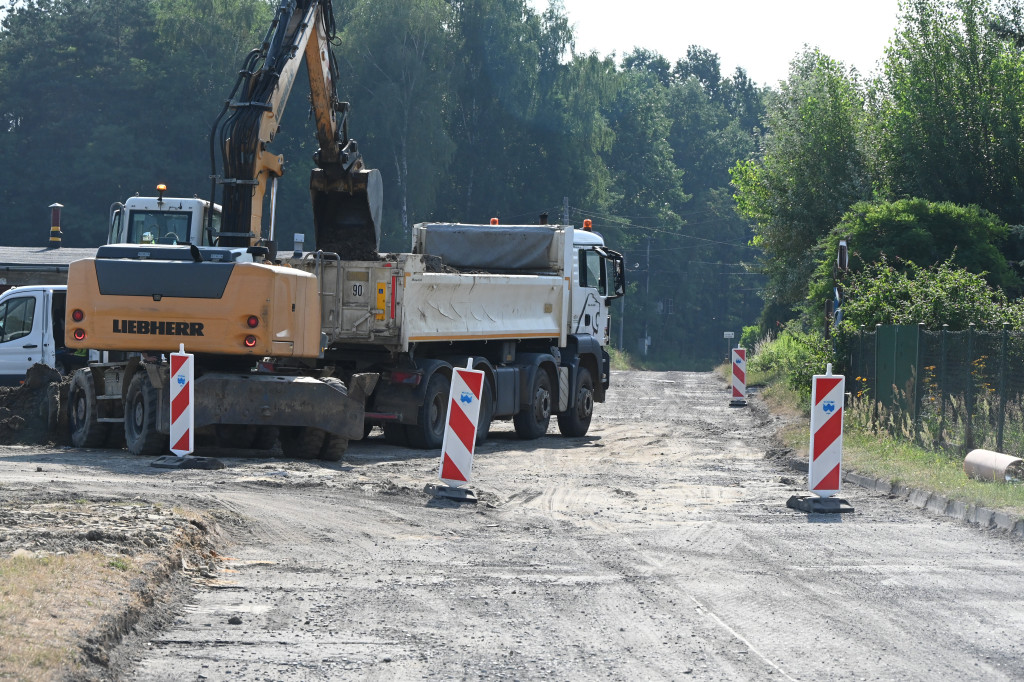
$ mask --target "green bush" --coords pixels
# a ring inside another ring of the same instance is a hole
[[[753,351],[761,339],[761,334],[759,326],[755,325],[743,327],[739,344],[743,348]]]
[[[805,402],[809,401],[811,377],[816,374],[823,374],[828,363],[833,362],[833,354],[830,344],[820,335],[802,332],[788,327],[776,339],[759,344],[756,352],[748,363],[748,368],[758,379],[757,383],[769,383],[783,381],[800,396],[801,400]]]

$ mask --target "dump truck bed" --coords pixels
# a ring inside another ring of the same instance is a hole
[[[320,283],[323,330],[330,344],[373,344],[404,353],[415,343],[454,340],[497,340],[549,338],[565,343],[570,312],[569,281],[566,273],[571,271],[571,238],[567,241],[565,228],[526,226],[537,235],[531,238],[507,229],[474,236],[490,242],[490,248],[477,250],[481,256],[475,260],[465,241],[451,231],[439,240],[429,226],[417,226],[420,237],[413,249],[431,248],[434,253],[391,254],[381,261],[345,261],[332,254],[319,254],[303,260],[302,267],[316,274]],[[459,243],[459,249],[445,248],[444,237]],[[506,258],[501,257],[501,245],[513,245]],[[503,265],[513,265],[504,272],[482,271],[499,269]],[[485,226],[446,226],[474,230]]]

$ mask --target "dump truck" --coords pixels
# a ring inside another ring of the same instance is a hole
[[[74,373],[69,391],[68,420],[73,444],[85,448],[123,439],[133,454],[162,454],[169,448],[169,354],[182,346],[195,356],[194,409],[197,443],[205,436],[229,447],[270,448],[279,440],[286,456],[340,460],[350,440],[361,438],[378,424],[389,441],[427,448],[441,445],[453,366],[472,366],[486,373],[478,438],[485,438],[492,419],[512,419],[521,438],[538,438],[555,415],[562,433],[580,437],[587,432],[595,403],[604,400],[609,376],[608,342],[610,301],[624,293],[622,259],[595,233],[565,225],[487,225],[423,224],[415,226],[409,253],[379,254],[382,196],[380,172],[365,167],[356,142],[348,136],[348,105],[336,99],[337,62],[330,48],[334,15],[327,0],[282,0],[264,44],[247,57],[235,86],[211,133],[212,179],[222,190],[219,230],[214,224],[218,203],[204,205],[206,222],[198,231],[192,215],[188,236],[137,230],[69,267],[65,326],[67,346],[101,351],[104,358]],[[276,258],[273,201],[268,230],[264,230],[263,198],[283,169],[283,159],[268,152],[301,61],[306,62],[319,146],[310,180],[317,251]]]
[[[195,417],[196,430],[232,447],[271,447],[278,436],[286,456],[339,459],[348,443],[380,424],[388,441],[427,449],[441,445],[453,366],[470,366],[486,373],[477,438],[486,438],[492,419],[512,419],[521,438],[540,438],[554,414],[563,435],[585,436],[597,401],[603,402],[609,383],[609,303],[624,292],[622,260],[597,234],[566,226],[419,224],[411,253],[387,254],[376,260],[347,261],[335,252],[316,251],[275,264],[237,261],[237,250],[189,245],[107,245],[95,257],[70,264],[67,311],[68,346],[124,353],[125,359],[93,364],[74,374],[69,396],[72,441],[82,447],[106,443],[113,425],[123,426],[128,449],[137,454],[162,454],[168,447],[169,422],[167,354],[182,345],[196,356]]]

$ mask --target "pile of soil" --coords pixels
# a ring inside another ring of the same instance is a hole
[[[66,427],[66,417],[62,418],[60,414],[60,405],[66,405],[71,376],[62,376],[53,368],[37,363],[28,370],[24,383],[13,387],[0,387],[0,444],[45,444],[49,443],[68,444],[69,440]]]

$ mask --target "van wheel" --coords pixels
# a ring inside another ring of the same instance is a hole
[[[546,434],[549,424],[552,411],[552,393],[550,375],[542,368],[538,368],[535,374],[530,396],[531,402],[527,409],[521,410],[513,418],[515,432],[520,439],[530,440],[539,438]]]
[[[125,403],[125,437],[127,448],[133,455],[150,456],[162,454],[169,450],[168,434],[162,434],[158,431],[159,415],[159,392],[151,383],[147,372],[141,371],[133,375],[127,391]]]
[[[574,394],[575,404],[572,409],[564,413],[560,413],[557,418],[559,430],[565,437],[584,437],[588,431],[592,419],[594,407],[594,390],[593,381],[590,371],[586,368],[580,366],[577,376]]]
[[[95,448],[103,445],[107,437],[110,424],[98,422],[97,403],[91,370],[81,370],[74,374],[69,390],[69,398],[68,421],[71,439],[74,446],[85,448]]]
[[[436,372],[428,382],[423,402],[418,411],[417,425],[408,428],[407,433],[410,446],[421,449],[439,449],[443,442],[450,390],[450,380],[443,374]]]

